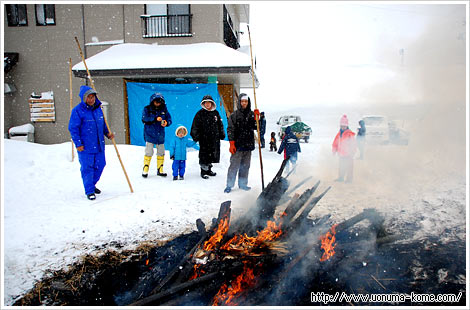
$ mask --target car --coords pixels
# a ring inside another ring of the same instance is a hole
[[[303,139],[307,144],[311,135],[312,131],[311,127],[301,121],[301,117],[297,115],[285,115],[280,117],[277,123],[279,127],[278,135],[281,140],[287,126],[290,126],[292,131],[297,137],[299,140]]]
[[[390,140],[390,128],[388,119],[386,116],[378,115],[365,115],[361,118],[365,122],[366,132],[365,139],[366,137],[366,143],[371,144],[388,144]]]

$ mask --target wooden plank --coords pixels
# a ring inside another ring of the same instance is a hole
[[[54,103],[54,100],[52,99],[29,99],[28,102],[31,103]]]
[[[38,117],[55,117],[55,113],[38,113],[34,112],[32,113],[31,114],[31,118]]]
[[[33,113],[55,113],[55,109],[53,108],[30,108],[30,112]]]
[[[53,118],[31,118],[31,121],[34,122],[55,122],[55,117]]]
[[[54,108],[54,103],[50,104],[50,103],[45,104],[47,103],[30,103],[30,108]]]
[[[224,106],[226,112],[228,118],[232,112],[233,114],[234,108],[234,107],[233,85],[229,84],[218,84],[218,89],[220,96],[221,94],[222,103]]]

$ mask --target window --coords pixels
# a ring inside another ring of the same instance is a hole
[[[190,4],[149,4],[145,6],[145,15],[141,16],[142,22],[143,37],[153,37],[151,38],[160,37],[185,36],[191,36],[191,21]]]
[[[38,4],[40,5],[35,5],[36,23],[37,26],[40,26],[55,25],[55,5],[51,4]]]
[[[9,4],[11,5],[6,5],[7,17],[8,22],[8,26],[26,26],[28,25],[27,18],[27,12],[26,5],[24,4]]]

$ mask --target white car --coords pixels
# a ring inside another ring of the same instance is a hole
[[[389,143],[390,137],[390,128],[388,119],[384,116],[380,115],[366,115],[361,118],[365,122],[366,132],[366,143],[377,144],[385,144]]]

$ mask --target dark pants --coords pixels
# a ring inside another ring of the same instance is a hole
[[[184,160],[173,160],[172,168],[173,172],[173,177],[179,176],[183,177],[185,172],[186,161]]]
[[[265,148],[265,140],[264,135],[261,135],[260,140],[261,148]]]
[[[339,179],[343,181],[345,176],[347,182],[352,182],[353,178],[353,158],[351,157],[339,157]]]
[[[248,182],[248,178],[249,170],[251,162],[251,151],[236,151],[236,153],[231,155],[230,161],[230,165],[228,169],[227,178],[227,187],[233,188],[234,186],[236,177],[238,172],[238,183],[239,187],[247,186]]]
[[[105,152],[94,153],[90,154],[91,153],[78,152],[79,161],[81,165],[81,169],[80,169],[84,187],[86,195],[91,194],[95,192],[95,185],[99,180],[106,164],[105,156]]]

